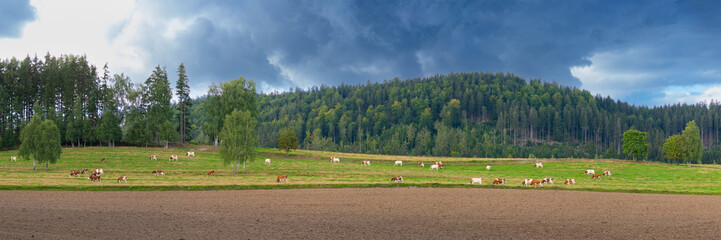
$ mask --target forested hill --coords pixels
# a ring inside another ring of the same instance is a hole
[[[455,73],[430,77],[357,85],[323,86],[277,94],[260,94],[258,102],[260,111],[258,132],[262,146],[275,148],[279,130],[288,127],[294,128],[303,148],[334,151],[410,155],[458,156],[471,157],[539,157],[628,158],[622,153],[621,140],[623,132],[632,128],[647,132],[650,144],[649,160],[664,161],[661,147],[668,136],[680,133],[688,121],[693,120],[699,125],[704,146],[704,163],[712,162],[719,157],[719,126],[721,122],[721,104],[716,102],[691,105],[681,104],[651,108],[634,106],[608,97],[594,96],[587,91],[534,79],[527,81],[511,74],[491,73]]]

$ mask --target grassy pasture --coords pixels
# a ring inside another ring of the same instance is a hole
[[[631,192],[702,194],[721,195],[721,170],[720,166],[694,165],[673,165],[650,163],[636,163],[618,160],[562,159],[508,159],[412,157],[307,151],[296,151],[287,156],[276,149],[260,149],[259,158],[247,164],[245,174],[233,175],[230,166],[224,166],[217,151],[209,146],[194,146],[187,148],[147,148],[125,147],[108,148],[102,147],[74,148],[64,148],[62,158],[46,172],[43,165],[38,166],[39,171],[32,171],[32,162],[24,159],[13,162],[8,161],[11,156],[17,156],[17,151],[0,151],[0,190],[113,190],[236,189],[355,187],[387,187],[404,186],[530,188],[521,186],[522,179],[554,177],[556,184],[531,188],[540,189],[560,189]],[[88,174],[75,177],[68,177],[70,170],[83,170],[100,168],[104,169],[103,181],[93,183],[87,179]],[[591,180],[589,175],[582,174],[585,169],[593,169],[598,173],[608,169],[614,176]],[[274,180],[278,174],[288,174],[291,184],[279,185]],[[445,169],[438,171],[431,171],[427,168],[435,161],[444,161]],[[491,186],[492,178],[507,178],[506,186]],[[390,183],[390,178],[397,175],[404,176],[405,184]],[[483,177],[483,185],[469,185],[470,177]],[[565,178],[575,178],[578,183],[573,186],[562,185]],[[115,180],[122,175],[128,176],[128,183],[117,184]],[[342,162],[334,164],[327,161],[328,156],[340,157]],[[166,172],[166,176],[152,176],[151,171],[161,169]],[[535,161],[544,162],[544,168],[540,169],[532,166]],[[167,161],[171,154],[180,155],[179,161]],[[195,151],[196,157],[184,157],[187,150]],[[360,166],[362,160],[371,160],[371,167]],[[404,166],[393,166],[394,160],[404,160]],[[271,158],[273,163],[269,166],[263,164],[264,158]],[[421,168],[416,166],[416,161],[424,161],[427,167]],[[148,160],[151,154],[158,154],[158,161]],[[216,176],[206,176],[207,171],[216,170]],[[492,165],[492,171],[486,171],[485,165]],[[107,158],[105,163],[99,162],[102,157]]]

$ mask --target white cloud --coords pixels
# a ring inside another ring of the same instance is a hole
[[[624,66],[630,61],[634,61],[636,55],[641,55],[637,50],[629,50],[621,52],[607,52],[595,54],[588,59],[592,64],[584,66],[575,66],[570,68],[572,75],[580,80],[582,84],[581,88],[588,90],[594,94],[599,94],[617,99],[622,99],[636,92],[645,92],[649,90],[650,83],[661,77],[658,72],[643,71],[643,68],[628,68]]]
[[[672,86],[667,88],[664,92],[665,95],[664,102],[668,103],[672,103],[677,102],[691,104],[700,103],[702,102],[709,103],[712,101],[717,101],[721,100],[721,85],[708,86],[704,85],[696,85],[694,86]]]

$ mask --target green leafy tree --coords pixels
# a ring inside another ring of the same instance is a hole
[[[36,142],[42,144],[36,144],[34,152],[37,159],[41,162],[45,162],[46,170],[50,169],[49,168],[49,164],[52,163],[52,164],[56,163],[62,153],[60,134],[59,130],[53,120],[45,120],[36,130],[35,137],[37,137]]]
[[[166,121],[161,124],[161,126],[159,134],[159,136],[162,141],[164,141],[165,149],[166,147],[167,150],[169,141],[173,141],[177,139],[178,138],[178,134],[170,121]]]
[[[20,134],[20,138],[21,144],[19,150],[19,155],[26,159],[32,159],[33,163],[33,170],[36,170],[36,163],[37,151],[38,145],[42,145],[42,141],[36,136],[38,132],[38,128],[42,125],[42,121],[40,115],[34,115],[31,119],[30,123],[22,130]]]
[[[685,150],[683,157],[684,162],[696,162],[700,165],[703,153],[703,147],[699,128],[696,124],[695,120],[691,120],[693,121],[688,122],[685,129],[682,132],[682,137]]]
[[[681,135],[676,134],[668,138],[665,142],[662,148],[664,152],[667,159],[671,159],[675,160],[678,165],[678,160],[682,159],[684,154],[684,152],[683,139]]]
[[[189,119],[190,116],[189,111],[191,109],[192,105],[189,95],[190,90],[188,82],[189,82],[188,77],[186,73],[185,67],[182,62],[177,71],[178,75],[178,79],[176,85],[176,94],[178,98],[178,108],[179,112],[178,116],[179,120],[179,139],[181,143],[185,143],[191,126]]]
[[[289,153],[289,151],[297,149],[299,144],[298,139],[295,132],[292,128],[285,128],[281,130],[280,135],[278,141],[278,146],[280,149],[285,151],[287,156]]]
[[[623,152],[632,156],[634,161],[636,161],[637,157],[648,157],[648,149],[649,145],[647,141],[647,133],[643,132],[633,129],[625,131],[622,138],[623,146]]]
[[[220,151],[224,164],[231,164],[233,167],[234,174],[238,174],[241,160],[243,164],[242,171],[244,174],[246,161],[252,161],[256,155],[255,149],[258,145],[257,133],[255,132],[257,121],[249,111],[242,111],[236,110],[225,117],[223,129],[220,133],[221,144]]]

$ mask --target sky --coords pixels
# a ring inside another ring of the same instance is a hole
[[[136,82],[144,82],[157,65],[166,66],[172,84],[177,80],[176,68],[184,62],[190,81],[192,97],[206,94],[210,83],[226,82],[241,76],[255,81],[258,91],[269,92],[323,85],[353,84],[420,77],[457,72],[509,72],[528,79],[537,78],[583,89],[638,105],[656,106],[681,102],[690,104],[721,99],[721,1],[670,1],[662,0],[640,1],[587,0],[581,1],[500,1],[463,0],[435,1],[344,0],[322,1],[289,0],[227,1],[95,0],[91,1],[3,0],[0,4],[0,58],[71,54],[84,55],[100,69],[107,62],[112,73],[123,73]]]

